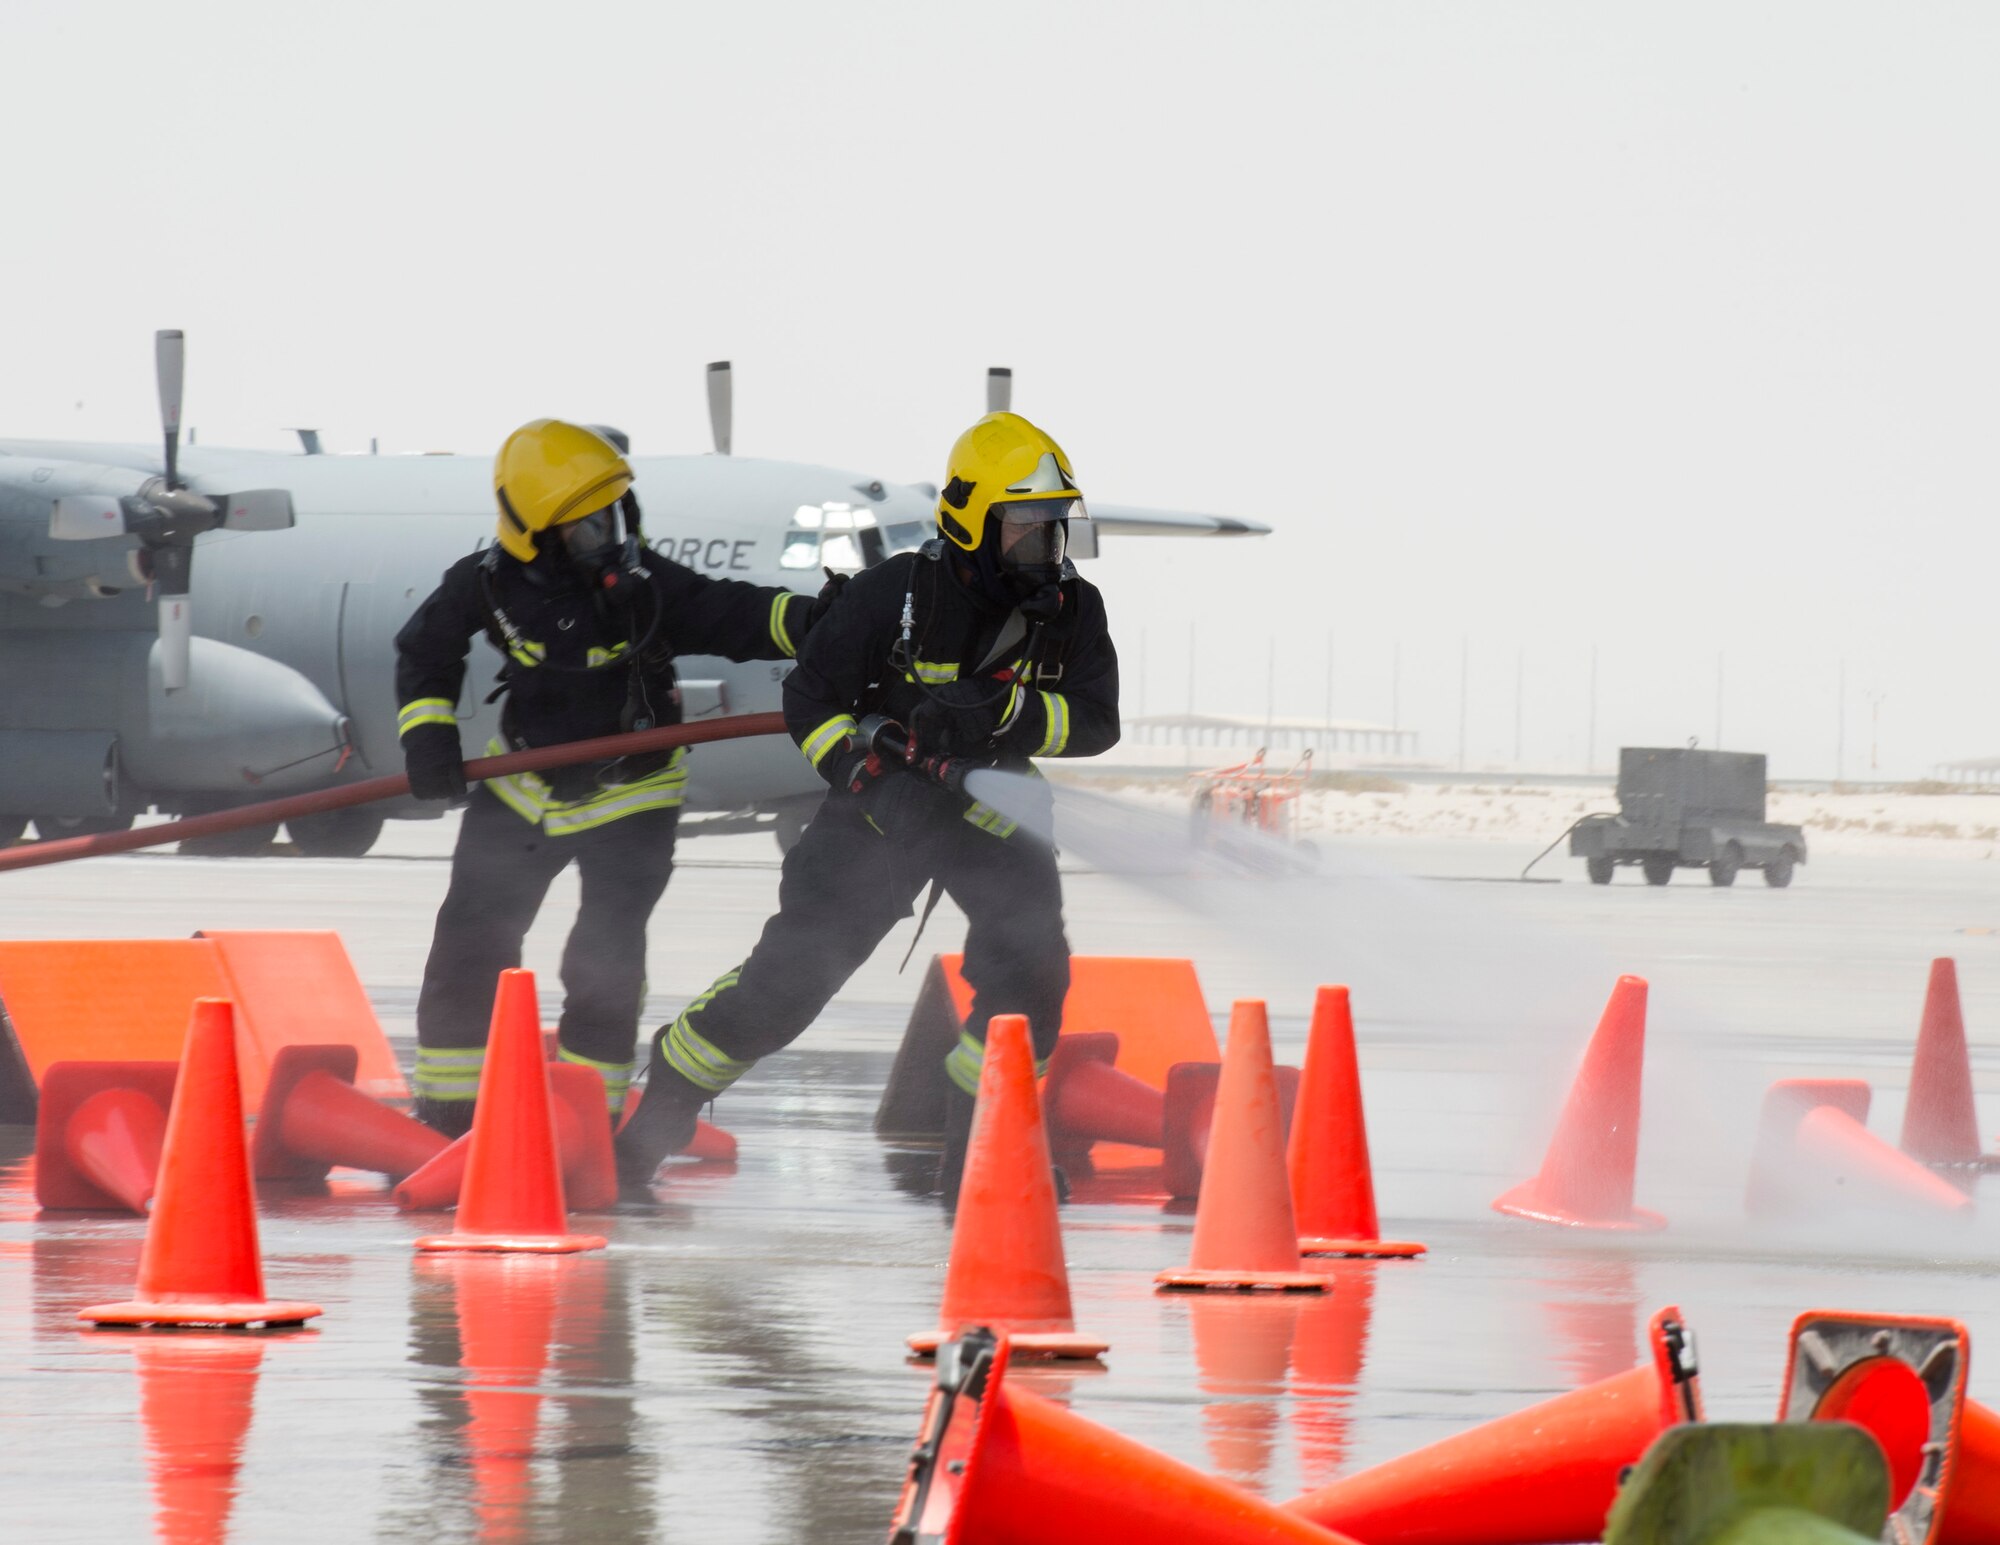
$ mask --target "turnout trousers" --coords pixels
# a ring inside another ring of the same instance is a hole
[[[679,809],[642,810],[580,833],[551,836],[507,807],[482,785],[469,798],[453,855],[448,893],[439,911],[417,1008],[418,1052],[416,1094],[430,1106],[460,1104],[469,1120],[499,972],[520,966],[523,940],[556,876],[573,861],[578,865],[582,899],[560,963],[565,1000],[559,1028],[563,1058],[595,1067],[604,1075],[614,1111],[621,1107],[630,1074],[644,989],[648,921],[670,878]]]
[[[661,1034],[661,1051],[674,1070],[701,1091],[719,1093],[765,1056],[796,1039],[899,921],[909,916],[925,883],[934,879],[969,919],[962,970],[974,997],[959,1048],[946,1062],[955,1083],[975,1093],[988,1020],[996,1013],[1026,1014],[1038,1060],[1049,1056],[1057,1037],[1070,973],[1055,855],[1026,835],[1004,839],[979,829],[947,805],[915,831],[885,836],[865,821],[856,802],[835,793],[823,806],[783,864],[779,905],[747,960],[720,978]]]

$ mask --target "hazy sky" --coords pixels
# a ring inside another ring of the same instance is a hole
[[[1714,736],[1718,653],[1725,660],[1724,744],[1768,749],[1779,777],[1834,772],[1840,660],[1847,660],[1847,773],[1865,774],[1878,697],[1881,776],[1919,776],[1939,759],[1999,753],[1994,426],[2000,419],[2000,9],[1986,4],[834,4],[8,3],[1,8],[0,435],[151,436],[153,328],[189,331],[189,417],[206,444],[284,444],[283,425],[317,424],[335,448],[487,450],[523,418],[550,412],[622,423],[645,451],[705,449],[704,361],[736,361],[738,451],[826,462],[900,480],[936,479],[951,438],[980,410],[984,366],[1013,365],[1019,406],[1065,441],[1087,495],[1267,519],[1278,534],[1260,543],[1127,542],[1096,566],[1127,664],[1127,711],[1186,706],[1189,619],[1198,619],[1197,707],[1262,714],[1274,640],[1278,713],[1320,714],[1331,637],[1336,716],[1387,720],[1398,643],[1402,718],[1435,757],[1456,757],[1461,638],[1471,641],[1470,756],[1513,756],[1517,660],[1526,662],[1524,754],[1538,764],[1582,761],[1592,645],[1600,670],[1598,749]]]

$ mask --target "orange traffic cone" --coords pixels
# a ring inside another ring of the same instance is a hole
[[[1096,1358],[1107,1349],[1108,1342],[1079,1335],[1075,1328],[1049,1154],[1036,1086],[1028,1024],[1025,1016],[1005,1015],[992,1018],[953,1229],[939,1330],[909,1336],[908,1345],[920,1355],[929,1356],[966,1324],[986,1322],[1008,1332],[1020,1356]]]
[[[1216,1063],[1181,1063],[1169,1068],[1164,1093],[1161,1184],[1171,1198],[1180,1199],[1198,1198],[1212,1129],[1216,1095],[1220,1083],[1221,1065]],[[1273,1068],[1283,1125],[1284,1141],[1289,1142],[1300,1084],[1299,1069],[1279,1064]]]
[[[226,999],[196,999],[168,1120],[161,1166],[133,1301],[84,1308],[78,1318],[97,1325],[272,1327],[300,1323],[323,1312],[310,1302],[266,1301],[244,1128],[232,1006]]]
[[[547,1063],[543,1060],[533,974],[524,970],[507,970],[500,974],[453,1234],[420,1237],[417,1250],[565,1252],[603,1248],[608,1241],[601,1235],[569,1234]]]
[[[1932,1545],[1988,1545],[2000,1537],[2000,1416],[1966,1396],[1971,1340],[1964,1324],[1945,1318],[1818,1310],[1801,1314],[1792,1327],[1779,1420],[1852,1421],[1875,1436],[1889,1465],[1891,1531],[1883,1537]]]
[[[1265,1005],[1260,999],[1235,1002],[1215,1105],[1215,1119],[1201,1185],[1189,1267],[1160,1273],[1155,1282],[1161,1288],[1190,1289],[1322,1291],[1325,1278],[1303,1271],[1285,1161],[1281,1113],[1272,1062]]]
[[[1899,1145],[1905,1153],[1929,1165],[1949,1167],[1983,1167],[1995,1161],[1982,1154],[1971,1075],[1971,1068],[1954,961],[1946,956],[1932,961]]]
[[[233,1337],[149,1338],[134,1349],[139,1379],[139,1409],[145,1432],[155,1500],[155,1539],[168,1545],[210,1545],[227,1539],[243,1445],[252,1419],[254,1394],[265,1346]]]
[[[1340,1536],[1072,1413],[1053,1402],[1007,1385],[1008,1339],[979,1328],[940,1348],[937,1382],[926,1407],[905,1485],[892,1520],[890,1545],[1159,1545],[1238,1545],[1250,1539],[1272,1545],[1355,1545]]]
[[[155,1187],[178,1067],[174,1062],[55,1062],[44,1073],[37,1111],[35,1190],[38,1206],[51,1210],[124,1208],[144,1216]]]
[[[1630,975],[1619,977],[1567,1100],[1554,1137],[1537,1176],[1505,1193],[1492,1204],[1496,1211],[1536,1221],[1571,1227],[1607,1230],[1654,1230],[1666,1226],[1664,1217],[1633,1205],[1641,1101],[1647,982]]]
[[[1345,1467],[1349,1449],[1352,1409],[1364,1367],[1376,1274],[1381,1268],[1369,1260],[1329,1261],[1322,1266],[1330,1281],[1325,1296],[1301,1304],[1293,1350],[1294,1416],[1302,1478],[1310,1488],[1327,1484]]]
[[[1779,1080],[1769,1088],[1762,1112],[1747,1197],[1749,1213],[1759,1217],[1818,1214],[1838,1208],[1964,1216],[1971,1214],[1971,1198],[1930,1169],[1871,1133],[1865,1125],[1870,1103],[1870,1087],[1861,1080]]]
[[[1063,1035],[1057,1040],[1044,1081],[1042,1097],[1052,1151],[1059,1154],[1086,1151],[1098,1140],[1157,1148],[1162,1142],[1164,1099],[1161,1091],[1114,1067],[1120,1044],[1117,1034],[1100,1032]]]
[[[273,1059],[252,1140],[253,1173],[258,1180],[321,1181],[333,1165],[373,1171],[397,1178],[413,1173],[449,1144],[445,1136],[361,1092],[354,1085],[360,1055],[356,1046],[340,1044],[284,1046]]]
[[[1380,1236],[1348,989],[1344,986],[1322,986],[1316,996],[1303,1075],[1301,1102],[1293,1121],[1288,1148],[1289,1182],[1301,1235],[1298,1248],[1305,1255],[1412,1257],[1426,1251],[1420,1243],[1383,1240]]]
[[[1203,1420],[1212,1470],[1237,1484],[1261,1491],[1265,1483],[1283,1421],[1280,1403],[1286,1391],[1295,1337],[1301,1313],[1326,1301],[1295,1295],[1196,1294],[1188,1301],[1199,1386],[1204,1397]]]
[[[1635,1464],[1659,1433],[1675,1424],[1702,1419],[1692,1347],[1676,1308],[1656,1314],[1650,1328],[1651,1360],[1644,1366],[1488,1423],[1291,1500],[1285,1508],[1364,1540],[1411,1545],[1511,1545],[1599,1539],[1625,1467]]]

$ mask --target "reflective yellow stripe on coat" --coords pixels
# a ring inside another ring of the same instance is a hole
[[[488,779],[485,787],[523,819],[540,826],[548,836],[575,835],[642,811],[677,807],[684,803],[687,774],[685,748],[676,748],[668,765],[652,775],[630,782],[611,785],[586,798],[569,802],[553,799],[548,782],[532,772]],[[488,755],[500,755],[506,748],[497,737],[488,744]]]

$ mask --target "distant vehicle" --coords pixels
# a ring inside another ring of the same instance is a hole
[[[1616,865],[1639,865],[1649,885],[1667,885],[1676,867],[1705,868],[1713,885],[1730,886],[1742,869],[1760,869],[1769,887],[1789,886],[1796,866],[1807,861],[1807,844],[1802,828],[1766,821],[1766,759],[1764,754],[1699,750],[1691,748],[1621,748],[1618,783],[1619,813],[1586,817],[1570,831],[1570,856],[1585,858],[1591,884],[1609,884]]]

